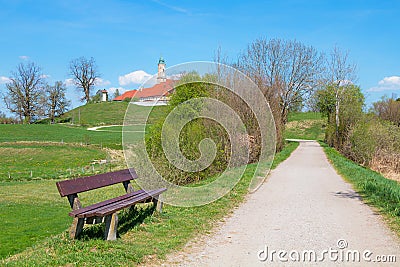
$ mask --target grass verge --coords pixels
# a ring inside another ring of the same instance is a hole
[[[320,142],[328,158],[339,174],[349,182],[352,183],[355,189],[363,198],[366,203],[378,209],[384,216],[387,220],[390,226],[397,234],[400,238],[400,183],[396,181],[385,178],[380,174],[367,168],[361,166],[343,156],[333,148],[329,147],[324,143]]]
[[[67,266],[71,265],[84,266],[100,265],[105,266],[134,266],[145,261],[165,258],[166,254],[183,247],[189,240],[197,235],[209,232],[215,223],[228,214],[243,201],[248,191],[248,186],[256,166],[252,164],[247,167],[243,177],[233,190],[223,197],[213,203],[200,207],[182,208],[166,205],[161,215],[146,216],[151,213],[151,207],[143,205],[141,209],[128,216],[123,213],[120,218],[119,230],[121,237],[114,242],[102,241],[101,228],[98,232],[98,227],[92,227],[88,229],[84,238],[80,240],[69,240],[66,232],[47,238],[21,253],[2,260],[0,264],[8,266]],[[288,143],[282,152],[276,154],[273,168],[288,157],[297,147],[299,143]],[[66,214],[59,220],[65,221]],[[64,198],[66,208],[68,205]]]

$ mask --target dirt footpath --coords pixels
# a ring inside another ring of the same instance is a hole
[[[384,224],[381,217],[369,208],[343,179],[335,171],[328,161],[322,149],[317,142],[311,142],[300,142],[299,148],[284,162],[275,169],[262,187],[256,192],[248,196],[247,200],[210,235],[198,239],[189,243],[183,251],[169,255],[163,266],[294,266],[315,265],[330,266],[335,265],[364,266],[373,264],[379,266],[400,266],[400,241]],[[393,261],[392,255],[396,256],[397,263],[385,263],[377,261]]]

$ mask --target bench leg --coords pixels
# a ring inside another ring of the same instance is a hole
[[[117,236],[117,234],[118,218],[117,213],[115,213],[105,216],[105,227],[106,225],[105,234],[105,239],[108,240],[116,240]]]
[[[157,198],[153,198],[153,202],[156,207],[156,211],[159,213],[163,213],[162,212],[163,203],[160,195],[157,200]]]
[[[79,218],[75,217],[73,220],[73,222],[70,231],[70,238],[75,239],[80,235],[83,229],[84,223],[84,218]]]

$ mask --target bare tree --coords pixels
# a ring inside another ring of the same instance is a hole
[[[374,113],[380,118],[384,120],[390,121],[395,124],[395,125],[400,126],[400,99],[395,100],[391,98],[387,98],[386,96],[381,99],[381,100],[374,103],[373,104],[372,112]]]
[[[31,123],[36,115],[37,116],[40,109],[39,102],[39,97],[43,91],[44,79],[42,75],[40,67],[33,63],[20,63],[17,67],[16,71],[12,73],[12,77],[10,77],[10,82],[5,85],[7,90],[4,99],[6,106],[11,112],[16,114],[23,123]]]
[[[259,87],[263,90],[268,98],[278,98],[280,103],[280,116],[283,124],[287,123],[287,117],[289,110],[297,106],[306,98],[318,87],[320,80],[320,76],[323,71],[323,55],[311,46],[307,46],[297,41],[285,41],[278,39],[267,40],[265,39],[258,39],[250,44],[245,52],[239,58],[237,66],[254,80]]]
[[[336,143],[339,139],[340,115],[340,107],[343,100],[344,95],[344,91],[348,88],[346,85],[355,83],[357,78],[356,73],[356,65],[349,62],[349,55],[348,51],[342,51],[339,47],[335,46],[332,51],[330,57],[327,61],[327,72],[325,85],[326,84],[333,86],[334,93],[335,107],[335,129]]]
[[[67,99],[65,94],[66,90],[66,86],[61,81],[57,81],[53,86],[47,85],[45,88],[45,94],[42,99],[44,114],[42,115],[48,116],[52,124],[55,122],[55,117],[59,116],[65,113],[70,105],[70,101]]]
[[[90,100],[90,94],[91,90],[96,84],[97,79],[100,78],[100,74],[98,73],[96,64],[94,58],[86,59],[85,57],[81,57],[71,61],[69,67],[69,73],[72,78],[75,85],[78,89],[83,89],[84,95],[85,96],[81,99],[83,102],[85,99],[87,104]]]

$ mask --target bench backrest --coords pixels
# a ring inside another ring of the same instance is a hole
[[[57,182],[56,184],[59,192],[62,197],[83,192],[103,187],[119,183],[127,182],[137,178],[137,175],[134,169],[127,169],[118,171],[101,174],[85,177],[68,180]]]

